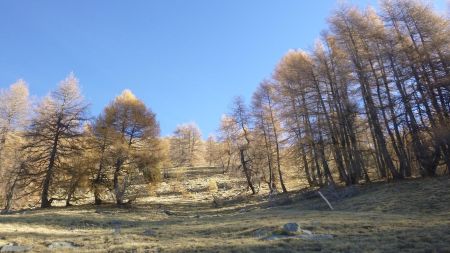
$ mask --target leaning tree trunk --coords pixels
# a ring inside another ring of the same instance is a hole
[[[3,212],[7,213],[10,212],[12,205],[15,192],[15,189],[17,184],[18,178],[16,177],[13,181],[12,185],[7,189],[6,202],[5,208],[4,208]]]
[[[244,149],[242,147],[240,150],[240,156],[241,164],[243,168],[244,173],[247,181],[247,183],[250,188],[252,192],[252,194],[256,194],[256,191],[253,185],[251,178],[251,176],[249,168],[247,166],[247,162],[245,159]]]
[[[52,150],[50,156],[49,164],[47,168],[46,174],[44,179],[42,191],[41,196],[41,208],[46,208],[51,207],[51,202],[48,198],[50,185],[52,180],[55,161],[57,155],[57,151],[59,139],[59,133],[60,135],[59,127],[58,128],[54,138]],[[58,120],[58,124],[59,126],[59,121]]]

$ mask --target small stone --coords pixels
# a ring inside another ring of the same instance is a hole
[[[79,247],[79,246],[72,242],[62,241],[57,241],[50,243],[47,247],[50,249],[70,249]]]
[[[164,213],[170,216],[173,215],[174,215],[176,214],[172,211],[168,210],[164,210]]]
[[[283,230],[290,233],[294,233],[298,231],[299,229],[299,225],[296,223],[288,223],[283,225]]]

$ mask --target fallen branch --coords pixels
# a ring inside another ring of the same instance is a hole
[[[318,192],[318,193],[328,205],[331,210],[334,210],[330,203],[323,194],[319,191]]]

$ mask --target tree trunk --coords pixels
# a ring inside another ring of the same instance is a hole
[[[57,130],[53,141],[53,144],[50,156],[49,165],[48,165],[45,177],[42,188],[41,199],[41,208],[46,208],[51,207],[51,201],[48,199],[49,191],[53,175],[54,165],[57,154],[57,150],[59,141],[59,136],[60,132],[59,128],[60,122],[62,120],[58,120],[57,126]]]
[[[13,202],[14,194],[15,194],[15,190],[17,182],[17,178],[16,177],[13,181],[12,185],[7,190],[6,200],[6,204],[4,210],[5,214],[6,213],[10,212]]]
[[[256,194],[256,191],[251,180],[251,175],[248,167],[247,166],[247,161],[245,160],[244,149],[241,148],[240,151],[240,156],[241,164],[243,168],[244,173],[246,177],[247,183],[251,190],[253,195]]]
[[[276,154],[277,162],[277,166],[280,182],[282,189],[283,193],[287,193],[287,189],[286,189],[282,175],[281,168],[281,160],[279,146],[278,133],[276,127],[276,123],[274,118],[272,106],[271,101],[269,96],[269,106],[271,122],[273,130],[275,141]]]
[[[118,205],[122,205],[123,203],[123,194],[119,184],[119,176],[121,167],[123,163],[122,159],[117,159],[115,166],[114,174],[113,179],[113,183],[116,201],[117,206]]]

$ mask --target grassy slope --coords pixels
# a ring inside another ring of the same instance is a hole
[[[410,180],[396,183],[377,183],[362,187],[356,196],[333,202],[336,211],[329,211],[321,199],[317,198],[294,202],[293,204],[268,208],[266,203],[261,197],[255,197],[220,208],[213,208],[209,197],[195,198],[183,196],[151,198],[151,202],[141,203],[129,209],[118,209],[104,205],[100,209],[90,206],[29,211],[25,213],[0,216],[0,246],[4,242],[15,242],[33,247],[33,251],[47,251],[46,242],[62,240],[71,241],[83,246],[72,252],[278,252],[450,252],[450,186],[448,177],[443,178]],[[254,235],[255,230],[263,228],[274,229],[288,222],[298,222],[302,228],[311,230],[315,233],[335,234],[334,240],[310,241],[299,239],[291,239],[276,241],[263,241]],[[113,221],[120,221],[122,226],[120,235],[115,235],[113,231]],[[155,236],[146,236],[142,233],[147,229],[152,229],[157,232]],[[176,215],[166,215],[163,210],[170,210]]]

